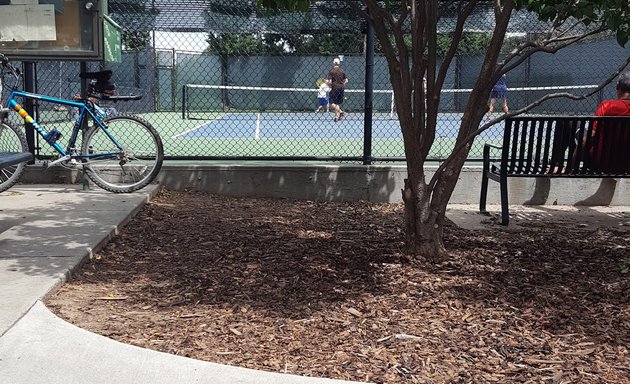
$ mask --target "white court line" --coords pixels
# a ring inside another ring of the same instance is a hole
[[[198,130],[207,124],[209,123],[207,122],[204,123],[196,127],[170,137],[172,139],[173,139],[185,136],[186,135],[197,130]]]
[[[226,114],[217,119],[208,120],[201,124],[196,127],[190,129],[170,137],[172,139],[183,137],[190,133],[197,131],[211,123],[222,119],[228,115]],[[260,136],[260,113],[258,113],[256,120],[256,125],[254,135],[254,139],[258,140]],[[205,136],[199,136],[202,137],[207,137]]]

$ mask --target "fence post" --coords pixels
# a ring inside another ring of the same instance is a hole
[[[88,96],[87,93],[88,79],[81,77],[80,80],[80,95],[82,100],[86,100]],[[83,165],[82,170],[82,190],[87,192],[90,188],[89,181],[85,169],[85,165]],[[83,143],[88,126],[88,115],[85,115],[85,118],[83,119],[81,129],[82,141]],[[80,73],[82,74],[87,72],[87,62],[81,60],[80,65]]]
[[[24,62],[23,65],[24,75],[23,79],[24,85],[24,90],[27,92],[36,93],[36,88],[35,75],[36,69],[34,62]],[[35,147],[35,132],[33,126],[29,123],[25,123],[26,138],[29,147],[34,155],[38,155],[39,149]],[[29,98],[25,98],[24,103],[24,108],[34,119],[38,118],[36,111],[35,111],[33,99]],[[31,164],[35,163],[33,159],[30,163]]]
[[[374,56],[375,32],[373,26],[368,22],[368,28],[366,34],[366,43],[365,56],[366,60],[365,75],[365,90],[364,113],[364,137],[363,160],[363,164],[367,165],[371,164],[372,158],[372,139],[373,97],[374,77],[373,73],[374,67]]]

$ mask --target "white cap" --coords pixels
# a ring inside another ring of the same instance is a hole
[[[333,61],[334,66],[335,65],[339,65],[340,64],[340,60],[339,58],[335,58]]]

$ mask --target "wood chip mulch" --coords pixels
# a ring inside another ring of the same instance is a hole
[[[349,203],[320,203],[274,199],[234,198],[195,192],[163,192],[148,205],[101,252],[45,303],[58,315],[80,327],[125,343],[183,356],[275,372],[380,383],[630,383],[630,236],[615,229],[591,229],[578,224],[533,223],[515,231],[488,222],[487,229],[470,231],[449,224],[445,229],[445,242],[452,258],[441,265],[407,261],[402,255],[401,204]]]

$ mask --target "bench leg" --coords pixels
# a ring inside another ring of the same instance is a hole
[[[501,225],[509,225],[509,215],[508,198],[508,194],[507,177],[501,174],[500,180],[500,184],[501,206]]]
[[[483,214],[487,214],[486,204],[487,200],[488,179],[489,179],[488,175],[488,171],[485,163],[484,164],[482,174],[481,190],[480,197],[479,208],[479,212]]]

